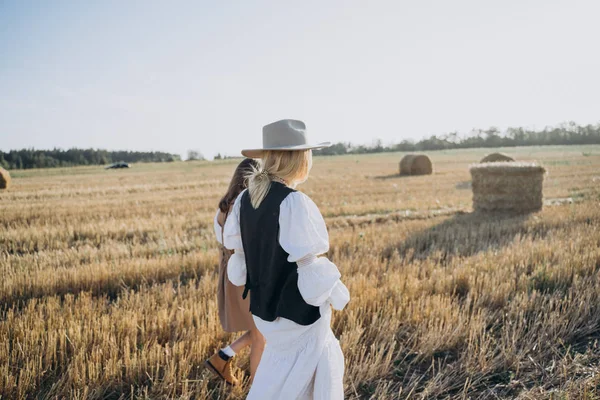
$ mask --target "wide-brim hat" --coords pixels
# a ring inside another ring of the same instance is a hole
[[[242,155],[249,158],[261,158],[264,152],[269,150],[288,151],[296,151],[314,149],[321,149],[331,146],[331,142],[324,142],[316,144],[309,144],[306,131],[306,127],[303,121],[288,119],[277,121],[263,127],[263,147],[259,149],[248,149],[242,150]]]

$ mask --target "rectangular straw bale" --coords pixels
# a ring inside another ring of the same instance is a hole
[[[470,169],[472,179],[473,201],[473,208],[477,211],[506,211],[526,212],[539,211],[543,205],[543,181],[545,172],[544,168],[534,163],[512,162],[490,163],[472,165]]]

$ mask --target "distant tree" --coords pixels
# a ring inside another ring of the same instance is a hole
[[[203,155],[200,151],[196,150],[188,150],[188,154],[187,159],[188,161],[199,160],[205,160],[204,156]]]
[[[351,149],[351,145],[348,143],[338,143],[326,148],[314,151],[315,155],[338,155],[345,154]]]

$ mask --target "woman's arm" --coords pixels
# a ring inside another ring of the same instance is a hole
[[[289,254],[288,261],[298,263],[298,288],[304,300],[309,304],[315,306],[320,306],[328,302],[332,304],[335,309],[343,309],[350,299],[349,292],[345,285],[340,280],[341,274],[335,264],[325,257],[318,257],[329,250],[329,238],[325,222],[318,208],[310,198],[301,192],[293,192],[281,204],[279,221],[280,225],[280,245]]]
[[[217,241],[222,245],[223,240],[222,239],[223,235],[224,215],[219,208],[217,211],[214,217],[213,224],[214,231],[215,235]]]
[[[235,286],[242,286],[246,284],[246,265],[241,236],[240,222],[239,218],[241,194],[237,198],[224,224],[223,241],[224,247],[234,251],[228,262],[227,273],[229,279]]]

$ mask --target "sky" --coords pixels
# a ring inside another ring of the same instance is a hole
[[[458,131],[464,135],[475,128],[520,126],[539,129],[571,120],[581,124],[600,123],[600,3],[596,0],[513,0],[275,1],[90,1],[0,0],[0,149],[93,147],[114,150],[164,151],[184,155],[193,148],[210,158],[216,154],[239,155],[240,149],[261,147],[263,125],[282,118],[302,119],[306,124],[310,140],[370,144],[376,139],[389,143]]]

